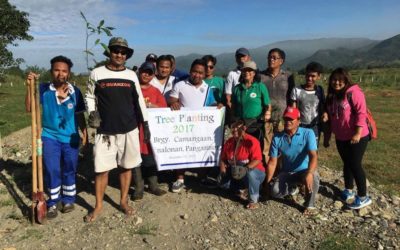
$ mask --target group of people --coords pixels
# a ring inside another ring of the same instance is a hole
[[[291,197],[300,191],[305,195],[304,214],[309,215],[317,211],[315,204],[319,187],[318,162],[318,149],[320,134],[324,132],[324,146],[328,147],[331,133],[335,133],[336,145],[343,162],[345,187],[340,197],[352,209],[359,209],[372,203],[366,189],[366,177],[361,162],[369,140],[369,133],[366,121],[366,102],[363,92],[357,84],[353,83],[348,72],[341,68],[334,70],[329,77],[329,84],[326,97],[322,86],[317,85],[323,69],[319,63],[311,62],[306,67],[304,84],[295,87],[294,76],[282,68],[286,55],[280,48],[269,50],[267,57],[268,68],[260,71],[246,48],[239,48],[234,55],[238,66],[228,73],[226,80],[213,74],[218,60],[210,54],[194,60],[188,73],[177,70],[174,56],[149,54],[136,72],[125,66],[126,61],[132,56],[134,51],[123,37],[111,38],[105,54],[108,58],[107,64],[92,70],[84,98],[78,87],[67,82],[73,65],[71,60],[63,56],[54,57],[51,61],[52,82],[41,83],[39,89],[40,99],[43,110],[43,153],[48,210],[47,217],[51,219],[57,216],[59,211],[66,213],[73,210],[76,196],[75,177],[78,163],[79,139],[78,127],[81,131],[83,145],[89,143],[84,112],[88,113],[88,125],[96,130],[93,149],[95,177],[95,207],[85,218],[85,222],[93,222],[101,213],[110,170],[118,168],[120,185],[120,208],[127,216],[135,212],[129,204],[129,190],[133,179],[135,189],[132,199],[139,200],[143,197],[145,179],[149,185],[149,192],[160,197],[167,192],[159,187],[157,166],[151,149],[147,109],[165,107],[175,110],[185,107],[198,109],[206,106],[227,107],[226,123],[231,135],[223,145],[218,174],[207,168],[199,168],[191,171],[196,171],[202,183],[215,178],[219,187],[229,190],[246,202],[246,208],[253,209],[258,207],[261,189],[267,189],[272,197],[279,198]],[[171,186],[171,192],[180,192],[185,186],[185,170],[175,170],[176,179]],[[25,101],[27,111],[30,111],[29,89]],[[39,76],[32,72],[26,77],[31,80]],[[355,179],[357,192],[353,189]]]

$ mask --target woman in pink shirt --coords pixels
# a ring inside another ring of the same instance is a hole
[[[337,68],[330,75],[326,102],[327,108],[327,116],[324,120],[329,119],[330,131],[335,134],[336,144],[339,154],[343,162],[343,167],[345,186],[340,198],[347,203],[354,200],[348,207],[352,209],[358,209],[370,205],[372,201],[367,194],[366,181],[366,176],[362,166],[362,159],[368,143],[370,139],[366,120],[367,118],[367,111],[366,102],[364,94],[359,86],[352,82],[350,74],[345,70],[341,68]],[[326,136],[324,142],[324,146],[328,148],[330,136]],[[354,185],[354,179],[357,187],[357,194],[353,191]]]

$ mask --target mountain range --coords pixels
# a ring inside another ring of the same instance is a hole
[[[273,48],[280,48],[286,52],[285,68],[296,71],[303,69],[308,62],[315,61],[320,63],[327,69],[331,69],[337,67],[357,68],[378,67],[400,67],[400,34],[393,37],[381,41],[362,38],[326,38],[303,40],[290,40],[277,42],[249,50],[252,58],[257,64],[259,69],[265,69],[266,65],[266,59],[268,51]],[[217,59],[216,72],[221,75],[236,67],[233,50],[233,53],[226,53],[215,55]],[[202,55],[193,53],[185,56],[180,56],[176,58],[178,68],[189,69],[192,61],[196,58],[200,58]]]

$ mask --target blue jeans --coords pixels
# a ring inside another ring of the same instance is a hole
[[[62,143],[56,140],[42,136],[43,146],[44,179],[49,198],[47,202],[47,206],[50,207],[61,201],[65,204],[75,202],[76,192],[76,174],[78,162],[79,150],[78,146],[72,145],[69,143]]]
[[[232,192],[236,193],[241,189],[243,189],[248,188],[249,192],[249,201],[254,203],[258,202],[260,186],[264,180],[266,175],[265,172],[259,171],[261,170],[255,169],[249,170],[246,175],[246,176],[239,180],[236,180],[231,177],[231,168],[228,168],[225,176],[221,182],[222,182],[222,188],[229,188]]]

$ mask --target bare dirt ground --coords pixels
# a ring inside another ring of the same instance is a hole
[[[400,241],[400,201],[399,197],[386,195],[370,186],[369,191],[374,201],[371,207],[357,211],[348,210],[336,197],[343,185],[341,174],[320,166],[321,186],[317,202],[319,214],[312,217],[304,217],[301,212],[302,195],[298,195],[295,202],[287,200],[267,200],[262,202],[257,210],[245,210],[244,204],[222,190],[203,188],[193,176],[188,174],[186,181],[188,188],[179,194],[169,192],[160,198],[145,192],[144,200],[130,203],[136,210],[135,215],[126,218],[119,208],[119,195],[117,174],[110,175],[111,185],[107,188],[103,214],[93,223],[83,223],[83,218],[93,207],[95,199],[93,193],[93,165],[90,153],[81,159],[77,178],[78,190],[76,209],[72,213],[62,214],[43,225],[31,224],[29,218],[31,185],[30,140],[30,128],[26,128],[2,139],[2,158],[0,162],[0,249],[306,249],[331,248],[342,249],[349,246],[353,248],[399,249]],[[167,190],[171,175],[164,174],[162,188]]]

